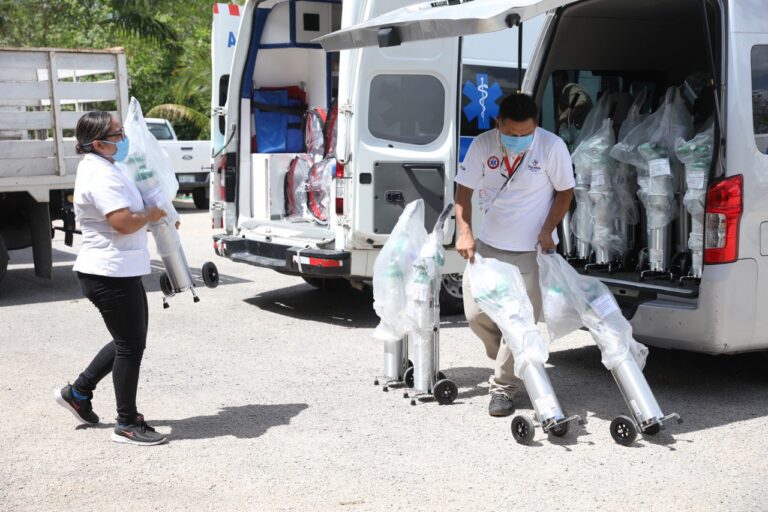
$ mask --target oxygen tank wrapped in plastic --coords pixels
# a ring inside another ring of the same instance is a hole
[[[675,151],[678,158],[685,166],[685,175],[687,188],[684,198],[684,204],[691,217],[691,231],[688,242],[688,246],[692,254],[692,276],[700,277],[703,264],[705,205],[708,181],[713,154],[714,140],[714,123],[711,119],[703,131],[687,142],[680,137],[675,144]]]
[[[285,195],[285,207],[286,217],[295,221],[312,220],[313,216],[309,209],[307,198],[308,196],[308,183],[310,172],[314,164],[312,160],[308,155],[301,154],[294,157],[291,161],[285,177],[284,191]]]
[[[614,186],[615,197],[619,204],[620,215],[619,224],[633,226],[639,222],[639,214],[636,197],[637,183],[637,170],[631,165],[624,162],[618,162],[615,173]],[[622,141],[629,133],[643,121],[645,116],[640,112],[647,99],[648,92],[645,87],[636,96],[619,130],[618,141]],[[625,249],[629,248],[626,244]]]
[[[543,254],[539,251],[537,258],[540,267],[539,280],[542,293],[544,315],[552,342],[584,326],[589,330],[601,351],[603,364],[608,370],[612,370],[628,357],[632,357],[640,368],[644,366],[648,351],[647,347],[637,342],[632,335],[632,327],[622,314],[610,290],[597,278],[579,274],[567,261],[558,254]]]
[[[517,377],[523,379],[523,371],[528,364],[545,364],[549,354],[547,341],[542,337],[537,327],[532,306],[522,277],[517,267],[494,259],[486,259],[475,253],[475,262],[467,265],[474,298],[481,310],[489,316],[502,332],[504,340],[515,359],[514,372]]]
[[[590,188],[588,194],[591,206],[593,218],[593,237],[591,242],[597,256],[597,263],[608,263],[622,254],[626,244],[617,228],[615,220],[620,214],[620,204],[616,199],[614,191],[614,179],[616,162],[609,157],[609,152],[615,143],[612,120],[606,117],[601,128],[590,137],[583,142],[578,150],[582,161],[582,165],[591,171]]]
[[[179,186],[170,159],[147,127],[139,102],[132,96],[123,128],[126,136],[130,141],[128,154],[124,161],[116,164],[119,169],[130,179],[135,183],[140,192],[145,205],[157,207],[162,209],[168,214],[164,221],[174,225],[178,219],[178,215],[172,203],[178,191]]]
[[[406,315],[411,326],[409,333],[409,341],[414,368],[413,374],[415,390],[426,391],[430,389],[430,380],[434,373],[434,363],[432,355],[434,348],[434,328],[439,326],[439,304],[438,300],[440,268],[444,263],[445,258],[442,229],[438,229],[429,234],[417,257],[414,261],[411,275],[406,287],[406,296],[408,303]]]
[[[592,204],[589,197],[592,175],[591,159],[586,153],[586,148],[583,143],[591,137],[610,112],[609,94],[603,94],[597,104],[587,115],[576,140],[572,157],[575,170],[575,188],[574,192],[576,207],[570,222],[571,230],[578,242],[576,253],[579,258],[587,258],[594,233]]]
[[[408,204],[405,208],[393,230],[376,259],[374,264],[373,281],[374,309],[381,321],[374,332],[374,337],[387,342],[399,341],[405,335],[411,325],[406,314],[407,305],[406,286],[411,280],[414,262],[418,256],[427,238],[427,234],[424,224],[424,202],[420,199]]]
[[[638,172],[639,198],[646,208],[649,229],[658,229],[668,226],[677,216],[678,210],[675,196],[677,179],[680,171],[680,165],[674,154],[674,145],[678,138],[689,139],[693,130],[693,120],[678,89],[671,86],[666,93],[664,102],[655,113],[649,116],[612,149],[611,156],[620,161],[635,166]]]

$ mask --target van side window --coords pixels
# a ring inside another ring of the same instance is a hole
[[[443,85],[436,77],[428,75],[379,75],[373,78],[370,88],[368,116],[368,129],[373,136],[381,139],[417,145],[426,145],[436,140],[442,132],[444,123],[445,93]]]
[[[752,97],[754,128],[755,137],[758,148],[761,153],[768,154],[768,45],[753,46],[751,58],[752,64]]]

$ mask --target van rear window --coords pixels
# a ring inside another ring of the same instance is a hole
[[[419,145],[426,145],[436,140],[442,132],[444,123],[445,93],[443,85],[436,77],[428,75],[402,75],[389,74],[376,76],[371,82],[368,115],[368,129],[373,136],[384,140]]]
[[[768,154],[768,45],[759,45],[752,48],[752,100],[755,138],[759,149],[761,153]]]

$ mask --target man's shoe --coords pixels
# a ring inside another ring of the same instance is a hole
[[[167,442],[167,436],[158,433],[144,421],[143,415],[139,414],[136,418],[133,423],[123,426],[119,424],[116,425],[110,439],[115,442],[147,446],[158,445]]]
[[[492,393],[489,405],[489,415],[496,417],[502,417],[512,415],[515,411],[514,401],[504,393]]]
[[[57,403],[72,413],[72,414],[81,424],[88,425],[94,425],[99,423],[99,417],[92,411],[91,399],[79,400],[72,395],[72,385],[68,385],[62,388],[54,388],[54,398]]]

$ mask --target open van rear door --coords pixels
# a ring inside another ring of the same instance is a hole
[[[453,180],[457,164],[458,125],[461,88],[459,81],[461,36],[505,29],[550,10],[578,0],[443,0],[406,6],[355,24],[343,22],[344,28],[315,40],[327,51],[355,50],[343,53],[339,87],[340,122],[336,156],[346,165],[345,176],[351,178],[345,193],[343,218],[339,222],[345,229],[346,249],[364,249],[383,245],[407,202],[420,198],[425,200],[426,224],[429,231],[445,205],[453,201],[454,189]],[[389,0],[368,0],[364,12],[375,13],[406,3]],[[451,244],[454,238],[455,222],[446,222],[444,230],[446,244]]]
[[[356,25],[348,27],[317,39],[326,51],[334,51],[372,46],[387,47],[409,42],[456,37],[502,30],[559,7],[574,3],[579,0],[439,0],[420,3],[398,9]]]

